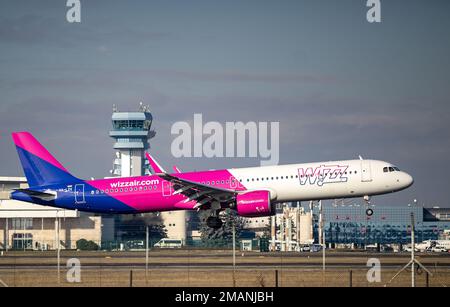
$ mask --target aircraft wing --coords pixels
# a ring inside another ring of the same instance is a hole
[[[55,200],[57,197],[57,196],[56,192],[51,191],[45,192],[38,191],[30,189],[14,189],[14,191],[21,192],[30,196],[31,197],[42,199],[42,200],[47,201]]]
[[[233,200],[239,192],[233,190],[206,185],[195,182],[177,177],[166,173],[158,173],[156,175],[165,180],[171,182],[174,190],[173,195],[180,194],[184,195],[188,197],[184,202],[195,201],[198,203],[193,207],[199,209],[203,206],[210,204],[214,201],[220,201],[218,202]]]

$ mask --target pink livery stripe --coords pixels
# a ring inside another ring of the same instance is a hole
[[[17,146],[44,160],[58,168],[67,172],[67,170],[47,151],[30,133],[26,132],[13,132],[12,135],[13,140],[16,146]]]

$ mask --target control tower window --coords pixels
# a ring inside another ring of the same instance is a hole
[[[129,123],[128,127],[132,129],[143,129],[143,121],[137,120],[130,120]]]

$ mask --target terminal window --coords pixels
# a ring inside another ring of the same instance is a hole
[[[33,227],[33,219],[31,218],[13,218],[11,222],[11,226],[13,230],[17,230],[32,229]]]

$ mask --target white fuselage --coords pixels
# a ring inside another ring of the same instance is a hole
[[[337,161],[271,166],[233,169],[227,170],[248,190],[271,190],[272,200],[280,202],[287,201],[296,201],[343,198],[375,195],[389,193],[404,189],[413,184],[413,177],[401,171],[390,163],[376,160],[346,160]]]

